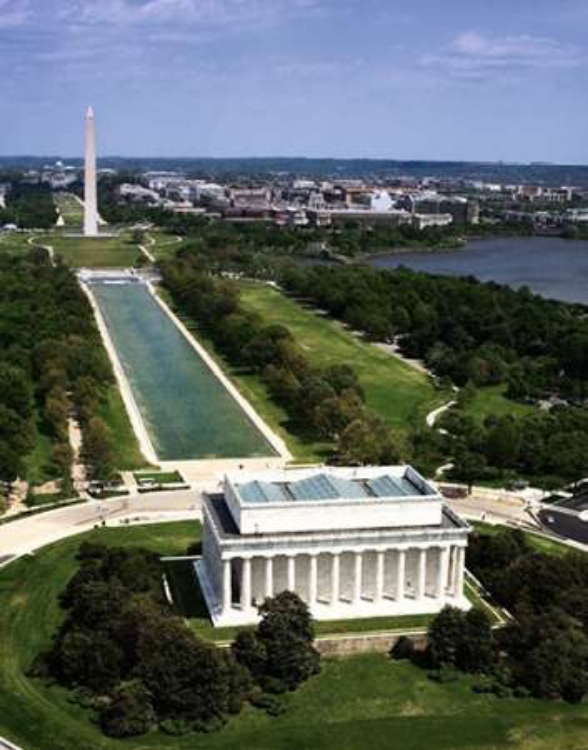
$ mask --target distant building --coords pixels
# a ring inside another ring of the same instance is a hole
[[[480,211],[478,201],[456,196],[447,196],[431,191],[426,191],[422,193],[414,193],[401,197],[398,201],[397,205],[415,214],[422,215],[450,215],[454,223],[460,225],[479,223]]]
[[[284,590],[294,591],[307,603],[313,616],[321,620],[436,613],[448,604],[466,609],[470,606],[464,593],[465,551],[470,527],[446,507],[440,494],[410,466],[362,468],[295,469],[251,475],[235,474],[225,477],[223,492],[204,497],[203,557],[194,565],[213,623],[217,626],[249,624],[258,620],[257,605]]]
[[[416,229],[421,230],[428,228],[436,227],[440,228],[450,226],[453,222],[453,218],[450,213],[440,214],[433,213],[429,214],[412,214],[412,224]]]

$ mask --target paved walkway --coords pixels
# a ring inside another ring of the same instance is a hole
[[[157,523],[184,520],[199,520],[201,516],[201,500],[203,490],[215,490],[219,486],[213,482],[206,484],[202,484],[199,490],[184,490],[172,492],[156,492],[110,500],[94,500],[43,513],[9,523],[0,526],[0,557],[17,556],[30,553],[48,544],[88,531],[104,522],[108,525],[117,524],[126,521],[132,522]]]
[[[426,422],[427,426],[433,428],[436,424],[438,420],[445,412],[454,407],[458,402],[454,400],[452,400],[439,407],[429,413],[426,418]],[[448,434],[446,430],[440,429],[439,431],[444,434]]]

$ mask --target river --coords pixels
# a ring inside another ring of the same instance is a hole
[[[472,241],[462,249],[450,252],[414,252],[381,256],[372,259],[369,264],[378,268],[393,268],[401,265],[426,273],[474,276],[483,281],[493,281],[517,288],[524,285],[543,296],[568,302],[578,302],[588,304],[588,241],[566,240],[559,238],[501,238]]]
[[[272,447],[154,298],[146,285],[139,283],[114,284],[92,283],[92,292],[101,312],[149,436],[159,460],[176,461],[209,458],[250,458],[276,455]]]

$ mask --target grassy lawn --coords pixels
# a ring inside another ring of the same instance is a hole
[[[117,469],[132,471],[148,468],[149,464],[141,452],[117,384],[111,384],[106,402],[100,408],[98,414],[108,425],[114,436],[115,464]]]
[[[154,245],[147,242],[145,244],[150,253],[158,260],[164,260],[173,257],[179,249],[181,249],[185,243],[184,239],[159,231],[150,230],[146,237],[153,239]]]
[[[26,457],[25,462],[26,478],[30,485],[41,485],[50,480],[57,478],[59,474],[53,462],[52,454],[53,452],[53,444],[49,436],[45,435],[36,427],[35,434],[35,445],[33,451]]]
[[[579,553],[578,551],[567,545],[559,541],[546,538],[528,531],[523,531],[524,534],[530,546],[534,551],[554,555],[562,555],[571,552]],[[475,521],[470,523],[476,530],[482,534],[498,534],[504,532],[504,527]]]
[[[25,671],[37,654],[48,646],[62,616],[56,598],[76,568],[75,554],[82,537],[119,545],[141,545],[165,554],[181,554],[199,533],[194,523],[173,524],[98,530],[87,535],[55,544],[0,571],[0,733],[28,750],[97,750],[174,748],[178,750],[408,750],[570,750],[586,750],[588,734],[588,705],[573,706],[529,700],[505,699],[472,693],[470,678],[443,685],[428,680],[424,672],[407,663],[393,663],[383,656],[373,655],[323,662],[322,673],[293,694],[286,696],[287,713],[274,719],[250,707],[218,733],[175,738],[157,734],[122,742],[105,739],[82,708],[69,702],[66,691],[26,677]]]
[[[241,287],[242,303],[246,309],[259,313],[267,323],[279,323],[289,328],[313,365],[321,368],[334,364],[348,364],[355,370],[365,391],[368,407],[378,414],[392,427],[403,429],[423,424],[427,413],[443,402],[444,396],[436,390],[426,375],[353,335],[337,322],[307,309],[268,285],[255,283],[243,283]]]
[[[51,245],[57,255],[62,257],[65,263],[73,267],[103,268],[110,267],[116,268],[134,266],[144,257],[128,235],[100,239],[80,237],[68,237],[58,232],[40,236],[37,240],[37,244]]]
[[[32,248],[28,242],[28,241],[32,235],[27,232],[11,232],[4,234],[5,233],[0,234],[0,253],[9,254],[25,254]]]
[[[135,473],[134,477],[136,481],[146,480],[156,482],[160,484],[176,484],[184,481],[181,475],[177,470],[173,472],[145,472]]]
[[[522,404],[505,397],[506,385],[502,385],[492,386],[479,389],[472,401],[465,406],[464,412],[478,421],[482,422],[489,416],[499,416],[499,417],[511,415],[517,417],[522,417],[531,414],[536,410],[533,406]]]
[[[54,201],[62,214],[66,226],[72,228],[77,227],[81,227],[83,223],[83,207],[72,193],[54,193]]]

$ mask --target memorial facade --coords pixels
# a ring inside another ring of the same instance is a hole
[[[465,553],[470,527],[445,506],[441,495],[411,467],[299,469],[283,470],[248,476],[242,473],[226,476],[222,493],[205,496],[203,504],[203,556],[194,565],[213,623],[218,626],[252,624],[258,620],[257,606],[266,598],[291,589],[306,602],[315,618],[321,620],[436,613],[446,605],[469,608],[464,592]]]

